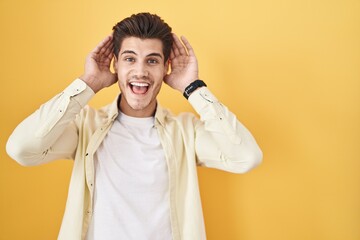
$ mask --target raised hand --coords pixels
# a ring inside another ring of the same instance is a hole
[[[113,84],[117,81],[117,75],[110,71],[110,67],[111,61],[113,57],[113,45],[112,36],[110,35],[100,42],[94,49],[94,50],[89,53],[86,59],[85,66],[85,72],[80,78],[89,85],[95,93],[103,88],[111,86]]]
[[[183,93],[185,89],[189,84],[198,79],[198,65],[196,57],[192,47],[186,38],[182,36],[180,40],[174,33],[173,35],[174,41],[169,60],[171,69],[171,72],[165,76],[164,81],[171,87],[178,90]]]

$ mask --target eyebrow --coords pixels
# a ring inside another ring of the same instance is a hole
[[[132,54],[137,55],[137,53],[131,50],[124,50],[121,54],[121,55],[126,54]],[[157,53],[151,53],[147,55],[147,57],[151,56],[160,57],[161,59],[163,58],[161,54]]]

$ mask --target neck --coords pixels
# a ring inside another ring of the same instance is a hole
[[[151,117],[155,115],[156,108],[157,104],[156,100],[153,101],[148,104],[147,106],[143,107],[139,107],[139,109],[134,108],[130,106],[122,94],[118,106],[122,113],[123,113],[128,116],[132,117],[141,118]]]

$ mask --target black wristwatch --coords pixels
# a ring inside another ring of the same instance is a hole
[[[190,85],[186,87],[184,92],[183,95],[187,100],[191,94],[192,93],[197,89],[200,87],[207,86],[202,80],[195,80],[195,81],[190,84]]]

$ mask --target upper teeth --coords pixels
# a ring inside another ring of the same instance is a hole
[[[146,87],[150,85],[147,83],[132,82],[131,84],[130,82],[131,85],[141,87]]]

